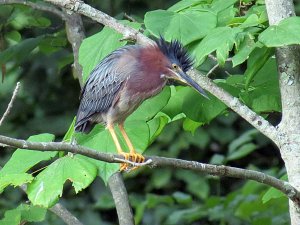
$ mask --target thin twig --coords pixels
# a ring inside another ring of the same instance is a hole
[[[41,4],[43,3],[37,3],[25,0],[0,0],[0,5],[3,4],[7,5],[12,4],[16,4],[25,5],[31,7],[31,8],[47,12],[54,14],[62,18],[62,20],[65,20],[66,16],[66,14],[60,10],[55,7],[51,5]]]
[[[268,185],[277,189],[283,193],[293,201],[297,204],[300,202],[300,193],[291,185],[287,182],[285,182],[261,172],[250,170],[226,166],[220,166],[178,159],[161,157],[153,156],[145,156],[146,160],[152,159],[152,163],[148,165],[155,168],[155,166],[164,167],[178,168],[200,172],[207,174],[219,176],[232,177],[236,178],[252,180]],[[75,154],[79,154],[102,161],[110,163],[118,163],[119,159],[124,159],[124,156],[120,155],[112,154],[94,150],[86,147],[74,145],[69,144],[61,142],[31,142],[29,141],[16,139],[0,135],[0,143],[6,144],[10,146],[19,148],[24,149],[43,151],[57,151],[70,152]]]
[[[152,160],[150,159],[149,159],[142,163],[138,163],[127,160],[126,159],[114,158],[114,159],[116,162],[125,163],[129,164],[134,167],[139,167],[148,165],[152,164]]]
[[[17,84],[14,90],[11,98],[6,110],[3,115],[1,119],[0,120],[0,127],[4,121],[9,114],[12,108],[17,95],[20,87],[20,82],[17,82]]]
[[[132,17],[126,13],[124,13],[124,17],[130,21],[132,22],[136,22],[136,20]]]
[[[112,194],[115,203],[118,216],[119,224],[122,225],[134,225],[134,219],[132,209],[129,203],[129,200],[127,191],[124,183],[123,178],[120,172],[117,172],[111,176],[108,181],[108,184]]]
[[[207,77],[211,76],[209,75],[212,74],[219,66],[218,62],[216,65],[212,67],[212,68],[206,75]]]

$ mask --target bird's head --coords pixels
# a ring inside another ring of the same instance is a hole
[[[205,92],[193,79],[189,77],[186,73],[192,66],[193,64],[193,60],[186,50],[180,42],[176,40],[172,41],[169,43],[165,41],[166,40],[161,37],[156,41],[156,43],[159,49],[167,59],[166,62],[168,63],[165,65],[167,68],[167,73],[161,75],[165,78],[173,80],[178,81],[181,83],[188,85],[192,87],[205,97],[208,98]]]

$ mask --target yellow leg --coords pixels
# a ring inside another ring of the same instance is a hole
[[[124,128],[124,124],[122,122],[120,125],[119,123],[119,128],[124,138],[126,143],[129,148],[130,152],[130,155],[131,161],[135,162],[140,163],[144,162],[145,158],[140,154],[136,153],[136,152],[126,132]]]
[[[126,160],[129,160],[130,157],[128,153],[125,153],[122,149],[117,137],[116,132],[115,134],[114,126],[109,124],[108,126],[107,124],[107,127],[111,135],[117,149],[117,152],[122,155],[123,155]],[[128,165],[127,163],[123,163],[121,164],[120,165],[120,171],[126,170],[128,169]]]

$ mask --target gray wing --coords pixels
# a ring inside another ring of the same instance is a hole
[[[89,121],[90,117],[96,113],[100,113],[107,112],[113,103],[114,100],[127,78],[126,74],[118,67],[118,60],[122,54],[124,52],[133,47],[131,46],[126,46],[113,52],[105,58],[94,68],[84,86],[82,90],[79,109],[78,109],[75,126],[76,131],[84,132],[88,132],[92,129],[94,125]]]

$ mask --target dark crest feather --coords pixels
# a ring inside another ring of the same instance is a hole
[[[183,46],[178,40],[172,40],[169,44],[161,35],[160,38],[156,40],[156,43],[161,51],[162,51],[162,53],[172,61],[174,61],[179,64],[179,65],[185,73],[186,72],[191,68],[193,64],[193,60],[187,51]]]

